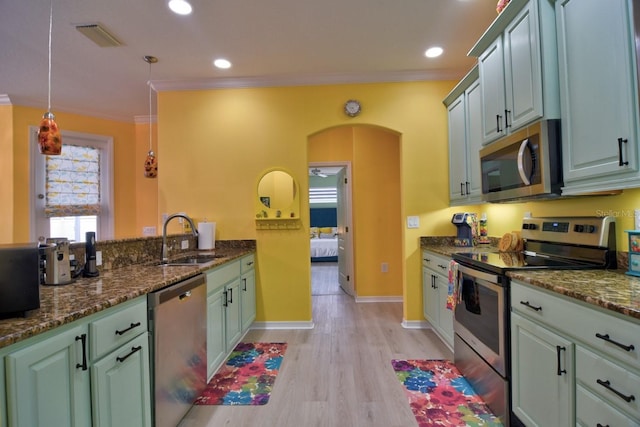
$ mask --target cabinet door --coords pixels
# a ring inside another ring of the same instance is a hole
[[[7,398],[9,410],[9,425],[18,427],[55,426],[91,426],[90,373],[88,369],[88,343],[87,339],[88,329],[87,324],[81,324],[53,335],[41,341],[6,356]],[[83,335],[85,340],[83,349]]]
[[[256,300],[255,277],[255,270],[251,270],[241,275],[241,287],[240,291],[241,295],[242,329],[243,332],[249,329],[249,328],[255,319],[256,315]]]
[[[632,1],[624,0],[559,0],[555,3],[558,28],[558,46],[562,116],[563,169],[565,185],[569,182],[598,176],[622,174],[637,171],[637,100],[638,92],[635,77],[635,51],[631,12]],[[621,144],[623,160],[629,165],[620,165],[619,137],[629,142]]]
[[[242,335],[241,299],[242,297],[240,291],[240,280],[239,278],[226,286],[225,287],[226,296],[225,313],[225,326],[226,348],[227,352],[232,350],[234,346],[238,343]]]
[[[453,311],[446,308],[448,292],[448,279],[443,276],[436,275],[435,283],[438,294],[438,300],[437,305],[439,325],[439,331],[450,347],[453,347]]]
[[[466,119],[465,96],[463,92],[448,108],[448,126],[449,148],[449,171],[450,201],[466,199],[467,188],[466,155]]]
[[[478,59],[480,82],[482,97],[482,136],[484,145],[489,143],[501,136],[505,134],[504,123],[504,116],[506,107],[505,102],[505,77],[503,57],[503,44],[502,37],[498,37],[498,39],[488,47]]]
[[[542,92],[541,48],[539,38],[535,1],[530,1],[528,5],[516,16],[504,32],[504,50],[505,88],[506,100],[503,124],[507,130],[517,129],[543,115]]]
[[[423,268],[423,312],[425,319],[429,321],[433,327],[437,327],[439,322],[438,298],[438,293],[435,287],[435,276],[432,271],[424,267]]]
[[[221,287],[208,294],[207,300],[207,381],[214,375],[217,368],[224,360],[226,352],[225,327],[224,287]]]
[[[481,178],[481,172],[479,152],[482,147],[482,102],[480,82],[481,81],[477,80],[470,85],[466,92],[467,130],[466,150],[467,156],[467,179],[470,183],[470,189],[469,196],[474,199],[469,201],[480,201],[482,189]]]
[[[512,380],[512,405],[513,411],[527,427],[546,427],[550,426],[567,427],[574,425],[573,414],[575,368],[573,364],[574,356],[574,347],[571,342],[541,326],[512,312],[511,318]]]
[[[151,411],[149,367],[149,347],[148,334],[144,333],[103,358],[92,366],[92,394],[94,427],[110,426],[114,427],[127,426],[151,426]]]

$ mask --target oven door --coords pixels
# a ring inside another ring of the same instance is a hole
[[[455,306],[454,319],[454,331],[461,338],[502,376],[507,377],[506,369],[505,306],[505,288],[499,285],[499,276],[459,265],[458,271],[460,283],[460,290],[462,301]]]

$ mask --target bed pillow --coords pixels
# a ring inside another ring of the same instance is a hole
[[[322,239],[331,239],[335,238],[335,235],[332,233],[320,233],[319,238]]]
[[[324,234],[331,234],[333,232],[332,227],[320,227],[319,229],[319,233]]]
[[[310,230],[310,237],[311,239],[320,237],[319,236],[319,228],[317,227],[311,227]]]

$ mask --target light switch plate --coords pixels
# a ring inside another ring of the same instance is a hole
[[[407,228],[419,228],[420,225],[419,218],[418,216],[407,216]]]

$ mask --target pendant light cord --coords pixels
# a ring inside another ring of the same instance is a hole
[[[148,77],[149,95],[149,151],[152,151],[152,98],[151,77],[151,62],[149,62],[149,73]]]
[[[51,61],[52,55],[52,26],[53,4],[53,0],[50,0],[50,9],[49,32],[48,55],[48,107],[47,111],[50,112],[51,110],[51,79],[52,59]]]

